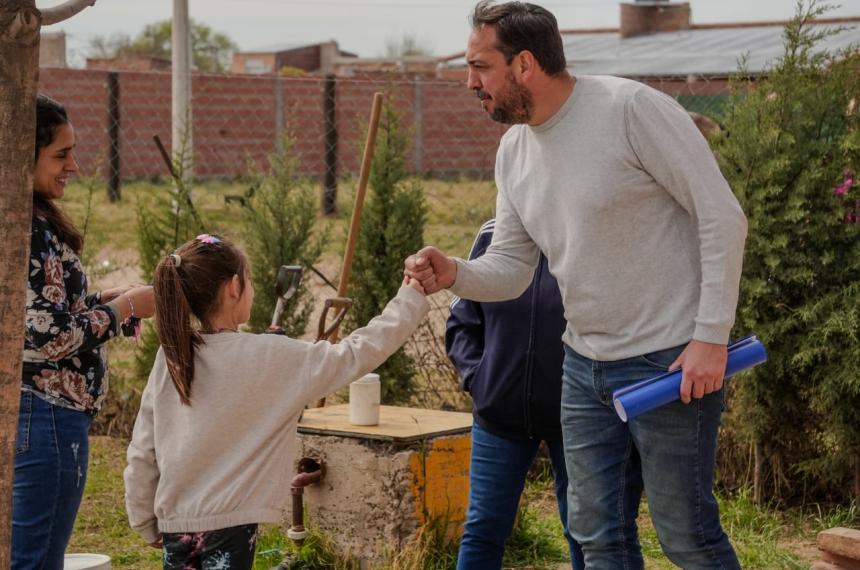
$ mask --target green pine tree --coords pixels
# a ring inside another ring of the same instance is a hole
[[[177,176],[167,192],[156,194],[150,203],[139,200],[137,206],[137,234],[142,273],[145,282],[152,282],[155,269],[159,261],[178,247],[204,231],[204,224],[192,200],[190,184],[185,175],[189,162],[183,149],[174,158],[173,165]],[[142,331],[139,348],[135,358],[138,379],[146,379],[152,368],[159,345],[159,341],[153,323],[146,323]]]
[[[294,139],[286,135],[282,141],[282,151],[270,157],[270,174],[256,170],[252,186],[255,190],[242,212],[242,223],[256,289],[250,324],[253,331],[264,331],[270,324],[277,299],[275,289],[276,276],[280,265],[300,265],[306,268],[300,286],[284,308],[282,325],[287,334],[293,337],[301,336],[305,331],[315,302],[308,290],[307,269],[319,261],[328,233],[328,228],[316,236],[314,230],[318,207],[312,187],[298,178],[296,174],[297,161],[294,155]]]

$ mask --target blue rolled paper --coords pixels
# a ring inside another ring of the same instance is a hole
[[[647,379],[617,391],[613,393],[613,402],[615,409],[621,420],[626,422],[644,413],[679,399],[682,373],[679,369],[658,376]],[[765,348],[755,335],[750,335],[728,346],[728,354],[725,379],[768,360]]]

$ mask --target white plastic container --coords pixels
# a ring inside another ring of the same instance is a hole
[[[378,374],[370,373],[351,383],[349,399],[350,411],[350,423],[354,425],[378,425],[381,395],[380,378]]]
[[[110,556],[99,554],[80,553],[82,554],[65,554],[63,570],[111,570],[111,561]]]

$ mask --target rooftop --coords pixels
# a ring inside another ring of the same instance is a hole
[[[726,77],[737,71],[739,60],[746,54],[748,71],[755,75],[762,73],[783,54],[783,32],[786,22],[745,22],[691,26],[688,30],[647,34],[626,38],[621,37],[618,29],[610,28],[586,30],[562,30],[562,38],[569,70],[578,74],[604,74],[628,77],[656,77],[696,75]],[[860,17],[820,20],[811,25],[817,28],[844,29],[839,33],[823,39],[819,45],[822,50],[835,51],[860,44]],[[449,67],[465,67],[464,54],[458,54],[447,60]]]
[[[711,76],[727,76],[738,70],[738,63],[743,56],[747,55],[747,68],[751,74],[761,74],[782,55],[784,50],[784,22],[758,24],[750,23],[713,26],[694,26],[688,30],[650,34],[622,39],[617,32],[585,32],[569,31],[562,34],[568,67],[578,74],[606,74],[631,77],[636,76],[698,75]],[[860,43],[860,17],[824,23],[813,24],[815,28],[844,29],[841,33],[824,38],[819,45],[822,50],[835,51]]]

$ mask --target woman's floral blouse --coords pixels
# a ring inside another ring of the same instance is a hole
[[[112,307],[101,303],[99,294],[87,295],[87,280],[78,257],[66,244],[60,242],[52,225],[43,217],[34,214],[32,229],[26,311],[26,324],[22,389],[35,393],[52,404],[92,414],[97,412],[106,394],[108,385],[107,366],[103,344],[117,334],[119,327],[118,315]]]

